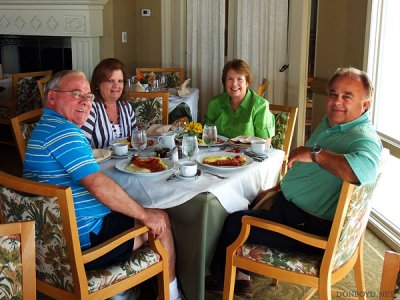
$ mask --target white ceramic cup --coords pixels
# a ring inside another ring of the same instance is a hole
[[[179,169],[182,176],[187,177],[192,177],[196,175],[197,171],[197,163],[194,161],[184,161],[179,163]]]
[[[172,149],[176,146],[175,143],[175,139],[176,133],[172,132],[168,132],[166,133],[165,133],[161,136],[158,139],[158,143],[162,144],[165,148],[166,147],[170,149]]]
[[[119,156],[127,155],[128,153],[128,145],[125,143],[115,143],[113,144],[112,145],[112,151],[114,155]]]
[[[263,154],[265,152],[266,148],[266,142],[263,140],[254,140],[252,141],[251,142],[251,151],[254,153]]]

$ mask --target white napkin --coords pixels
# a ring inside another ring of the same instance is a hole
[[[159,136],[166,132],[167,132],[171,129],[172,125],[152,124],[146,131],[147,136]]]
[[[187,87],[187,86],[189,83],[191,79],[186,79],[188,80],[185,80],[183,84],[177,88],[177,92],[180,97],[185,96],[189,94],[190,94],[190,90]]]
[[[249,144],[254,140],[261,140],[265,141],[265,139],[257,137],[249,136],[238,136],[234,138],[231,138],[231,142],[232,141],[236,143]]]
[[[133,84],[131,88],[134,91],[141,92],[145,92],[145,89],[139,81],[138,82]]]

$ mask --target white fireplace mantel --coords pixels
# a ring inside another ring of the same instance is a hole
[[[108,0],[31,0],[0,0],[0,35],[17,35],[54,36],[71,37],[72,55],[72,65],[74,69],[78,69],[84,71],[89,77],[94,67],[98,63],[100,56],[99,41],[99,37],[103,35],[103,22],[102,11],[104,6]]]

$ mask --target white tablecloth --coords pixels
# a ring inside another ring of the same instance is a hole
[[[273,149],[270,153],[268,158],[262,162],[254,162],[247,167],[236,171],[225,172],[219,172],[206,168],[210,171],[228,177],[224,180],[204,173],[196,180],[191,181],[187,180],[177,179],[167,182],[167,178],[172,174],[172,171],[152,176],[143,176],[125,173],[117,170],[114,166],[118,160],[113,159],[100,163],[101,170],[116,181],[133,198],[145,207],[154,208],[168,208],[177,206],[189,200],[198,194],[204,192],[211,192],[220,202],[223,207],[230,213],[247,208],[250,200],[254,199],[260,190],[266,189],[275,185],[278,181],[284,156],[284,151]],[[206,170],[200,165],[200,169]]]
[[[198,118],[198,105],[199,93],[199,89],[195,88],[190,88],[190,94],[187,95],[182,97],[178,96],[169,96],[169,112],[171,112],[178,104],[182,103],[186,103],[189,107],[191,111],[193,120],[197,122]]]

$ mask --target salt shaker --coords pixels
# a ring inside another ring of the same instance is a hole
[[[174,163],[178,161],[179,160],[178,151],[177,147],[174,147],[172,150],[171,158]]]

